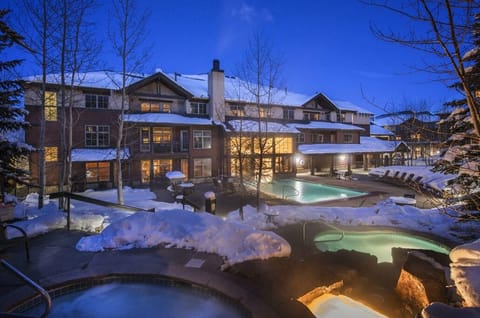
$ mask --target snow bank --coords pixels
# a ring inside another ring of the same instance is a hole
[[[450,252],[450,258],[452,262],[450,266],[451,270],[451,277],[455,284],[459,293],[464,298],[464,305],[468,307],[480,307],[480,239],[473,242],[458,246]]]
[[[248,225],[229,222],[207,213],[193,213],[182,210],[169,210],[153,213],[139,212],[124,219],[111,224],[104,230],[100,234],[81,238],[76,247],[79,251],[102,251],[108,249],[146,248],[164,244],[168,247],[193,248],[199,251],[219,254],[225,258],[225,264],[230,265],[253,259],[266,259],[272,257],[281,257],[290,255],[291,249],[289,244],[284,239],[272,232],[260,231]]]

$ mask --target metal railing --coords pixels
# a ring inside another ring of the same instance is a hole
[[[3,224],[4,229],[8,228],[9,227],[16,229],[21,232],[24,239],[24,243],[26,256],[27,261],[30,261],[29,247],[28,236],[25,230],[22,228],[16,225],[10,224]]]
[[[23,273],[5,260],[4,259],[0,259],[0,264],[16,276],[22,280],[37,291],[39,292],[46,305],[43,314],[39,317],[47,317],[51,309],[52,303],[52,302],[51,298],[49,294],[46,290]]]
[[[317,243],[325,243],[330,242],[341,241],[344,237],[344,231],[340,229],[335,226],[321,221],[317,221],[311,222],[306,221],[304,222],[303,223],[302,229],[303,239],[303,243],[305,247],[306,235],[306,225],[309,223],[320,223],[338,232],[337,234],[339,234],[339,238],[324,240],[314,241]]]

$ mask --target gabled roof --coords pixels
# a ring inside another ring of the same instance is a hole
[[[176,125],[174,124],[183,125],[211,125],[213,124],[211,119],[194,117],[184,116],[178,114],[166,113],[143,113],[139,114],[128,114],[124,115],[124,121],[132,123],[142,123],[163,124],[167,124]]]
[[[348,101],[333,101],[336,106],[341,110],[346,111],[350,111],[360,113],[369,114],[373,114],[373,113],[367,110],[360,107],[359,106]]]
[[[396,112],[388,113],[376,116],[374,120],[375,124],[383,127],[388,126],[397,126],[409,120],[413,119],[427,123],[431,123],[438,122],[441,118],[437,115],[435,115],[428,111],[422,111],[418,112],[414,111],[402,111]]]
[[[406,146],[403,142],[382,140],[374,137],[368,137],[360,136],[360,144],[303,144],[298,147],[300,153],[307,155],[320,154],[342,154],[365,153],[379,153],[394,152],[398,149]]]
[[[168,76],[161,71],[157,71],[157,72],[149,76],[135,82],[128,86],[127,91],[130,92],[156,81],[159,80],[174,91],[188,98],[195,96],[191,92],[187,90],[182,86],[177,83]]]
[[[299,129],[309,129],[330,130],[340,130],[359,131],[363,131],[364,129],[360,127],[352,125],[334,122],[318,121],[312,121],[308,123],[291,123],[287,124],[288,126],[293,127]]]

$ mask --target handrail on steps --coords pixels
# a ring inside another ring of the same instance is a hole
[[[9,227],[16,229],[21,232],[24,238],[24,242],[26,257],[27,261],[30,261],[29,245],[28,240],[28,236],[25,230],[22,228],[16,225],[5,223],[1,226],[3,226],[5,230],[8,226]]]
[[[19,278],[39,292],[41,296],[45,302],[46,305],[43,314],[39,317],[47,317],[51,309],[52,303],[52,302],[51,298],[49,294],[46,290],[23,273],[5,260],[4,259],[0,259],[0,264],[10,271]]]

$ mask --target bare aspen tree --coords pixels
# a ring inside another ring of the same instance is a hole
[[[147,51],[142,51],[142,47],[143,41],[146,37],[146,25],[149,16],[147,10],[141,12],[136,5],[138,3],[133,0],[112,0],[113,12],[112,23],[109,27],[109,33],[113,50],[116,55],[121,61],[121,67],[122,79],[119,88],[121,92],[121,97],[120,114],[118,120],[118,132],[116,145],[117,183],[117,199],[120,204],[124,204],[123,187],[122,164],[122,146],[125,142],[125,128],[124,117],[128,107],[128,98],[126,90],[130,79],[130,75],[138,71],[140,67],[147,57]]]
[[[273,143],[269,130],[270,113],[273,102],[275,101],[276,89],[279,80],[281,65],[280,59],[274,55],[273,47],[263,34],[259,33],[255,33],[250,40],[240,68],[240,77],[245,80],[244,83],[246,90],[252,98],[251,102],[255,109],[256,115],[256,131],[253,140],[253,153],[254,159],[253,164],[255,176],[257,211],[260,209],[260,204],[261,184],[263,180],[265,168],[272,168],[265,166],[266,162],[265,157],[267,153],[272,151]]]

